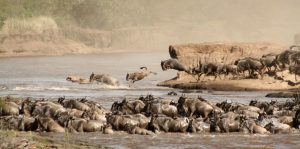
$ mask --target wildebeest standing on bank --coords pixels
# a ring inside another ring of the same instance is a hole
[[[278,62],[276,59],[276,55],[274,54],[266,54],[268,55],[263,55],[261,59],[260,60],[260,61],[268,70],[270,72],[272,67],[276,68],[275,69],[274,71],[278,70],[279,63]]]
[[[137,81],[139,81],[143,79],[151,74],[157,75],[155,74],[158,74],[147,69],[147,67],[141,67],[140,69],[144,70],[143,71],[131,73],[127,73],[126,77],[126,81],[132,80],[131,81],[132,84]]]
[[[290,65],[290,55],[294,54],[295,53],[300,52],[296,50],[291,50],[295,47],[300,47],[297,45],[293,45],[289,47],[290,48],[286,50],[277,55],[276,58],[277,62],[281,65],[279,65],[281,69],[287,68],[286,67],[286,65]]]
[[[254,72],[257,71],[261,77],[262,80],[263,78],[265,66],[261,63],[262,62],[258,59],[253,58],[249,57],[247,57],[245,58],[236,60],[234,63],[236,66],[237,64],[237,71],[240,72],[238,73],[243,72],[244,77],[245,75],[245,73],[244,72],[248,70],[250,78],[254,76]]]
[[[172,69],[180,71],[184,71],[188,73],[190,73],[190,70],[182,64],[176,59],[167,59],[169,60],[161,61],[161,67],[163,71],[170,69]]]
[[[218,71],[218,65],[213,63],[210,63],[202,65],[201,69],[201,73],[204,74],[203,80],[207,75],[212,75],[216,77],[214,79],[215,81],[218,76],[217,69]]]
[[[104,83],[108,85],[117,86],[119,86],[120,85],[118,80],[115,78],[107,74],[96,74],[96,76],[93,72],[90,76],[90,82],[93,82],[95,79],[95,81]]]
[[[300,75],[300,65],[295,65],[293,66],[289,66],[289,71],[290,73],[294,73],[295,75],[295,81],[297,81],[297,75]]]

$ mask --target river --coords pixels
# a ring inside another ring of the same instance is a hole
[[[250,100],[255,99],[265,101],[269,101],[272,99],[264,97],[267,92],[229,92],[196,90],[191,90],[188,92],[182,90],[155,86],[158,82],[175,77],[177,72],[173,70],[166,71],[162,71],[160,65],[160,61],[170,58],[168,53],[156,53],[128,53],[108,54],[86,55],[51,56],[43,57],[26,57],[0,58],[0,96],[32,97],[37,98],[56,99],[63,96],[67,98],[81,98],[85,97],[89,100],[95,100],[101,103],[104,107],[109,108],[114,101],[126,98],[136,98],[142,95],[150,94],[159,97],[177,100],[183,92],[188,96],[201,96],[210,101],[214,102],[218,102],[229,99],[235,102],[249,103]],[[74,141],[78,140],[118,148],[250,148],[296,148],[299,143],[299,135],[262,135],[264,136],[233,134],[228,135],[212,134],[160,134],[156,136],[143,136],[118,134],[110,135],[111,136],[93,133],[85,133],[84,135],[74,136]],[[92,72],[96,73],[106,73],[112,75],[120,81],[121,85],[118,87],[114,87],[102,84],[92,83],[94,84],[79,84],[66,81],[67,75],[79,75],[88,78]],[[125,79],[127,73],[138,71],[141,66],[145,66],[159,74],[155,75],[151,75],[143,80],[137,82],[130,88]],[[168,96],[167,92],[174,91],[178,93],[178,96]],[[283,101],[287,99],[277,99]]]

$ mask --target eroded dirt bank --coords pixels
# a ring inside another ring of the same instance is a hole
[[[241,58],[245,57],[249,57],[260,58],[262,55],[271,53],[273,54],[277,54],[289,47],[288,46],[268,43],[202,43],[200,44],[194,44],[174,45],[170,46],[169,53],[171,58],[176,58],[187,67],[192,68],[199,66],[199,63],[216,63],[233,64],[235,60]],[[222,77],[214,81],[214,77],[207,77],[203,80],[197,82],[196,77],[191,75],[184,72],[178,72],[177,76],[172,79],[161,82],[156,85],[160,86],[164,86],[176,88],[187,89],[204,89],[226,91],[274,91],[296,90],[299,89],[299,85],[291,86],[287,80],[295,82],[294,75],[289,74],[287,70],[283,72],[277,72],[276,76],[277,75],[283,77],[284,80],[275,80],[274,75],[270,76],[266,73],[264,79],[231,79],[231,76],[227,76],[227,78]]]

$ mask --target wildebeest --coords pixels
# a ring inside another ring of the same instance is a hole
[[[300,75],[300,65],[292,65],[294,66],[289,66],[289,72],[293,74],[295,74],[295,79],[297,82],[297,75]]]
[[[89,106],[77,100],[72,99],[68,100],[65,101],[65,98],[59,98],[58,100],[58,104],[59,102],[63,107],[67,108],[76,109],[83,111],[87,110],[85,111],[87,111],[91,109]]]
[[[279,65],[281,69],[287,68],[286,67],[286,65],[290,65],[291,60],[289,59],[291,59],[290,55],[294,54],[300,51],[292,50],[294,47],[300,47],[297,45],[293,45],[291,46],[290,47],[290,48],[280,53],[276,56],[276,58],[277,62],[281,65]]]
[[[178,109],[179,114],[184,115],[182,116],[187,116],[191,118],[194,114],[200,116],[201,116],[205,119],[207,119],[209,114],[214,110],[212,106],[208,103],[204,101],[200,101],[199,99],[188,99],[187,97],[183,96],[181,96],[178,101],[177,109]]]
[[[140,128],[139,126],[134,125],[126,124],[124,130],[128,132],[129,134],[133,134],[146,135],[154,135],[154,133],[144,128]]]
[[[221,73],[222,74],[226,75],[223,77],[229,76],[227,75],[231,74],[233,79],[236,75],[238,75],[237,67],[236,65],[226,64],[218,64],[217,66],[217,70],[216,72],[215,79],[218,75],[220,78]]]
[[[111,111],[116,112],[116,111],[120,112],[124,114],[137,114],[143,112],[143,111],[145,107],[145,103],[144,103],[140,100],[127,101],[125,98],[124,100],[121,101],[123,102],[117,102],[117,101],[113,103],[111,107]]]
[[[67,121],[67,125],[66,127],[70,129],[72,131],[85,132],[89,132],[102,131],[104,127],[104,123],[100,121],[92,120],[87,120],[80,118],[72,118],[72,117]]]
[[[278,62],[276,58],[276,55],[274,54],[265,54],[267,55],[263,55],[261,59],[260,60],[260,61],[268,70],[270,72],[272,67],[276,68],[275,69],[274,71],[276,71],[278,68],[279,63]]]
[[[234,63],[238,68],[237,67],[238,72],[243,72],[244,77],[245,75],[244,73],[247,69],[249,73],[250,78],[251,77],[253,77],[255,71],[258,72],[261,77],[261,79],[263,79],[264,71],[265,66],[261,63],[259,59],[251,58],[252,57],[247,57],[245,58],[236,60]]]
[[[126,77],[126,81],[132,80],[131,81],[132,84],[137,81],[139,81],[143,79],[151,74],[157,75],[156,74],[158,73],[152,72],[153,71],[147,69],[147,67],[141,67],[140,69],[144,70],[143,71],[131,73],[127,73]]]
[[[178,114],[177,107],[174,105],[161,102],[151,101],[153,102],[147,102],[145,107],[146,111],[144,112],[148,115],[151,115],[156,114],[154,115],[163,114],[167,116],[172,117],[178,116],[176,115]]]
[[[33,131],[37,130],[38,126],[39,126],[38,121],[36,118],[23,116],[22,117],[19,121],[18,124],[18,129],[21,131]]]
[[[51,118],[47,117],[37,117],[38,122],[40,127],[43,131],[50,132],[65,132],[64,128],[62,127]]]
[[[80,78],[81,79],[83,78],[81,76],[69,75],[71,76],[67,76],[66,80],[68,81],[75,82],[80,82]]]
[[[90,82],[96,81],[99,82],[109,85],[114,86],[118,86],[120,85],[118,80],[115,78],[107,74],[96,74],[92,73],[90,76]]]
[[[289,63],[290,65],[294,64],[295,65],[299,65],[300,63],[300,51],[297,51],[295,52],[291,54],[290,53],[288,60],[289,58]]]
[[[108,123],[111,125],[114,130],[123,130],[127,124],[130,125],[135,126],[139,126],[141,128],[145,128],[149,125],[147,124],[151,121],[148,118],[141,114],[129,115],[117,115],[107,114],[106,116],[107,120],[107,124]]]
[[[242,73],[243,75],[244,78],[245,76],[245,71],[248,71],[249,75],[251,74],[250,67],[250,66],[249,62],[245,59],[237,59],[236,61],[235,59],[234,65],[238,66],[237,67],[237,69],[238,73]]]
[[[13,115],[18,116],[19,114],[19,107],[16,103],[12,102],[7,102],[3,100],[0,100],[0,116],[6,116]]]
[[[217,78],[218,74],[217,75],[217,70],[218,66],[216,64],[212,63],[208,63],[206,64],[200,64],[199,67],[196,67],[191,70],[191,73],[195,75],[198,75],[198,77],[197,81],[199,81],[201,76],[202,76],[203,73],[204,75],[203,79],[202,77],[203,80],[206,76],[211,75],[215,76],[215,80]]]
[[[163,71],[170,69],[178,70],[179,71],[184,71],[188,73],[190,73],[190,71],[187,67],[182,64],[176,59],[167,59],[169,60],[161,61],[161,67]]]
[[[161,116],[153,115],[151,118],[149,125],[150,129],[154,132],[156,132],[162,130],[165,132],[187,132],[187,131],[189,124],[189,119],[185,117],[183,118],[175,118],[175,119],[165,116]]]

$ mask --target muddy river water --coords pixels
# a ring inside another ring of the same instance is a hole
[[[163,72],[160,67],[160,61],[169,58],[168,53],[126,53],[122,54],[83,55],[79,56],[71,55],[67,56],[35,57],[0,58],[0,96],[4,96],[9,95],[13,96],[41,98],[53,99],[64,96],[68,98],[77,98],[86,97],[90,100],[95,100],[101,103],[104,107],[109,108],[112,103],[117,100],[121,100],[125,97],[130,98],[135,98],[141,95],[152,94],[164,98],[178,100],[180,94],[184,91],[187,96],[201,96],[213,102],[218,102],[229,99],[235,102],[249,103],[250,99],[256,99],[269,101],[272,99],[264,97],[267,92],[230,92],[191,90],[188,92],[181,90],[155,86],[158,82],[172,78],[176,75],[176,71],[171,70]],[[97,133],[85,133],[78,135],[72,135],[71,141],[80,141],[109,147],[124,148],[299,148],[300,142],[300,136],[296,134],[263,135],[225,134],[184,134],[174,133],[160,134],[153,136],[130,135],[122,133],[110,135],[105,135]],[[106,73],[111,75],[118,79],[121,83],[120,87],[113,87],[102,84],[79,84],[69,82],[65,79],[67,75],[79,75],[88,78],[92,72],[97,73]],[[126,73],[138,71],[141,66],[145,66],[159,74],[150,76],[144,80],[135,83],[132,87],[128,87],[128,83],[125,79]],[[168,91],[174,91],[178,93],[178,96],[167,96]],[[50,137],[63,138],[60,134],[46,134]],[[277,99],[284,101],[287,99]]]

